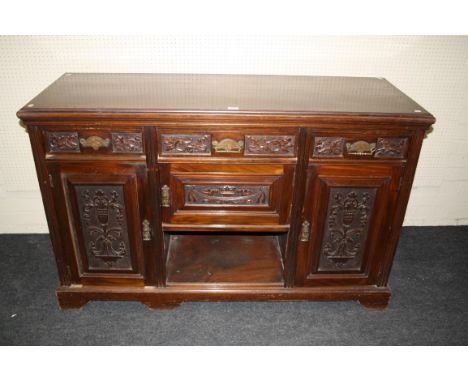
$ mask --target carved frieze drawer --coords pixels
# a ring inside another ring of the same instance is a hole
[[[45,146],[47,154],[93,154],[91,155],[128,154],[139,155],[144,153],[143,135],[142,132],[112,132],[95,129],[97,130],[81,129],[79,128],[75,131],[45,131]]]
[[[406,158],[408,146],[408,137],[369,137],[357,138],[330,136],[316,136],[314,140],[312,153],[312,157],[317,158],[329,158],[333,159],[342,158],[353,158],[372,159],[376,158],[389,159],[402,159]]]
[[[172,132],[162,132],[159,136],[159,155],[163,157],[229,156],[238,157],[295,157],[297,153],[297,142],[295,133],[287,134],[266,134],[242,133],[239,131],[220,131],[215,129],[202,132],[184,132],[180,133]]]

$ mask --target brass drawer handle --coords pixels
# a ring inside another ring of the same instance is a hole
[[[299,240],[302,242],[308,242],[310,237],[310,223],[306,220],[304,220],[302,224],[301,233],[300,231],[300,236]]]
[[[161,189],[161,203],[162,207],[170,207],[170,187],[166,185],[163,185]]]
[[[215,151],[215,152],[224,153],[240,153],[242,150],[244,146],[244,141],[242,140],[236,141],[232,139],[228,138],[227,138],[220,141],[212,141],[212,145]]]
[[[346,147],[348,155],[367,156],[372,156],[374,153],[376,148],[376,144],[375,143],[371,143],[364,141],[360,140],[362,141],[357,141],[353,143],[346,143]]]
[[[110,139],[106,138],[107,139],[104,139],[98,136],[90,136],[87,138],[80,138],[79,142],[84,148],[90,147],[94,149],[96,151],[102,147],[108,147],[110,143]]]
[[[142,237],[143,241],[150,241],[151,239],[151,227],[149,221],[145,219],[142,223]]]

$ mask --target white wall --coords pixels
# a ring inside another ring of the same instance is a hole
[[[441,225],[468,224],[468,37],[433,36],[339,37],[254,36],[246,37],[194,36],[32,36],[0,36],[0,233],[13,232],[48,232],[27,135],[21,127],[15,114],[20,107],[64,72],[169,72],[279,74],[373,76],[386,78],[436,116],[435,131],[425,140],[405,222],[406,225]]]

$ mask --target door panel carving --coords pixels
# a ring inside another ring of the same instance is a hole
[[[76,185],[75,189],[77,196],[77,200],[89,270],[132,270],[131,258],[129,253],[130,247],[128,235],[126,210],[123,198],[123,186],[113,185]]]
[[[328,209],[325,221],[325,225],[318,271],[360,270],[362,265],[362,260],[366,242],[370,219],[372,214],[376,191],[376,188],[331,188],[328,204]]]

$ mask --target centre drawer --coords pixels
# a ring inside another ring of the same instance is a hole
[[[184,160],[196,162],[198,158],[209,158],[214,160],[225,159],[235,159],[239,161],[272,158],[292,161],[297,157],[298,147],[298,129],[294,127],[265,127],[259,128],[245,126],[241,129],[237,126],[209,126],[191,126],[191,129],[163,128],[158,130],[158,162],[167,162]]]
[[[294,165],[226,164],[186,164],[172,163],[160,165],[160,171],[161,201],[163,222],[173,224],[208,225],[282,225],[289,224],[289,219],[294,169]]]

